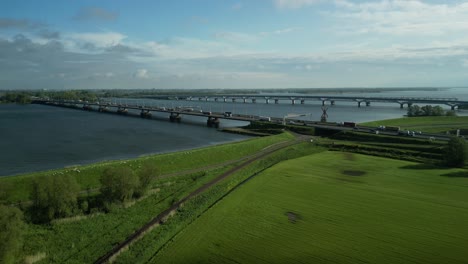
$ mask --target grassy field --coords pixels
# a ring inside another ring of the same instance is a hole
[[[327,152],[283,162],[263,172],[216,204],[180,233],[153,258],[151,263],[320,263],[327,262],[348,263],[466,263],[468,243],[468,170],[458,169],[439,169],[422,164],[340,152]]]
[[[76,166],[68,168],[47,171],[7,177],[0,177],[0,187],[6,191],[7,202],[12,203],[28,200],[32,179],[38,176],[44,175],[48,175],[60,177],[66,174],[75,177],[83,190],[97,188],[100,186],[99,178],[107,167],[128,166],[137,172],[143,162],[150,160],[157,164],[161,174],[165,174],[207,166],[241,158],[254,153],[269,145],[291,139],[292,135],[285,133],[284,134],[260,138],[255,138],[245,141],[204,148],[171,153],[148,156],[136,159],[105,162],[82,166]]]
[[[451,117],[443,116],[438,117],[410,117],[394,119],[383,120],[379,121],[371,122],[360,124],[362,125],[379,127],[380,125],[391,126],[399,126],[403,129],[421,131],[433,133],[442,133],[448,131],[453,131],[457,129],[462,129],[468,133],[468,116],[455,116]]]
[[[145,198],[124,207],[116,206],[108,213],[96,213],[86,216],[80,215],[71,218],[55,221],[48,225],[36,225],[29,223],[25,231],[25,243],[23,249],[23,259],[30,259],[41,255],[39,263],[91,263],[108,251],[117,243],[123,240],[140,227],[192,191],[231,168],[243,158],[277,143],[287,141],[293,138],[292,134],[285,133],[280,135],[249,140],[240,142],[187,151],[144,157],[132,160],[108,162],[74,168],[70,168],[46,172],[42,172],[21,176],[16,176],[0,178],[0,187],[10,184],[8,201],[16,201],[20,199],[28,199],[29,185],[35,177],[46,174],[58,177],[67,174],[75,176],[84,190],[87,186],[98,187],[99,178],[104,168],[112,166],[128,166],[133,170],[137,172],[143,162],[150,160],[157,163],[162,175],[174,172],[182,172],[189,169],[204,168],[201,172],[187,173],[179,176],[163,177],[152,184],[150,194]],[[227,161],[234,161],[234,163],[217,168],[209,168],[205,166],[220,164]]]
[[[256,161],[244,168],[236,172],[228,178],[185,203],[183,207],[180,207],[175,215],[162,225],[154,229],[132,245],[117,258],[115,263],[146,263],[150,262],[160,249],[177,234],[195,220],[220,199],[228,193],[235,190],[236,186],[241,185],[244,180],[264,170],[281,161],[323,152],[325,149],[316,146],[307,142],[294,145],[278,151],[262,159]]]

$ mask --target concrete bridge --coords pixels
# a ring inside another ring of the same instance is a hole
[[[207,126],[219,128],[220,119],[225,119],[250,122],[257,121],[265,121],[279,123],[284,123],[286,119],[285,117],[268,117],[252,115],[240,114],[229,112],[218,112],[204,111],[188,107],[181,107],[169,108],[156,106],[152,107],[139,105],[120,104],[107,102],[88,102],[68,100],[52,100],[38,99],[31,102],[34,104],[39,104],[85,110],[93,111],[114,113],[123,115],[127,115],[130,110],[136,110],[136,112],[140,112],[140,117],[145,118],[151,118],[153,112],[167,113],[170,121],[173,122],[181,122],[183,115],[206,117],[207,119]]]
[[[175,100],[202,101],[225,102],[234,102],[251,103],[264,102],[267,104],[272,103],[277,104],[281,101],[287,101],[294,105],[297,104],[305,104],[306,101],[321,101],[323,105],[329,104],[334,105],[339,101],[356,102],[358,107],[361,107],[362,105],[369,106],[374,102],[385,103],[395,103],[400,105],[400,108],[404,108],[405,105],[410,106],[417,103],[424,104],[449,105],[453,111],[461,105],[468,105],[468,101],[460,101],[456,98],[442,98],[420,97],[377,97],[355,96],[338,96],[328,95],[324,96],[316,95],[303,95],[299,96],[279,95],[249,95],[227,95],[221,96],[215,95],[193,96],[189,95],[167,96],[153,96],[147,97],[152,99]]]

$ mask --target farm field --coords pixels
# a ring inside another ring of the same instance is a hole
[[[448,131],[453,131],[457,129],[460,129],[464,131],[468,131],[468,116],[432,116],[428,117],[409,117],[377,121],[373,122],[363,123],[360,125],[373,126],[377,127],[381,125],[390,126],[399,126],[403,129],[421,131],[432,133],[440,133]]]
[[[206,212],[175,237],[152,259],[151,263],[319,263],[325,262],[348,263],[466,263],[468,243],[468,169],[439,169],[416,163],[341,152],[325,152],[318,154],[282,162],[263,172],[230,194]]]

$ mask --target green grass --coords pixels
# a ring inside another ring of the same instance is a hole
[[[76,218],[64,219],[56,221],[49,225],[37,225],[29,224],[25,237],[25,242],[23,252],[23,257],[44,253],[46,257],[40,263],[91,263],[112,249],[115,244],[123,240],[136,230],[148,222],[157,215],[172,205],[171,204],[231,167],[227,167],[208,172],[203,176],[196,179],[190,175],[181,176],[161,180],[155,187],[160,190],[127,208],[115,207],[111,212],[91,215],[82,219]]]
[[[309,143],[301,143],[278,151],[260,160],[254,162],[248,166],[230,176],[226,179],[201,194],[186,202],[183,207],[179,208],[174,216],[162,225],[154,229],[132,245],[117,258],[116,263],[148,263],[159,250],[179,232],[183,230],[188,225],[225,195],[236,188],[243,181],[249,177],[262,171],[281,161],[324,151],[324,149],[313,145]],[[190,264],[190,261],[185,262]]]
[[[216,204],[180,233],[161,251],[152,259],[151,263],[319,263],[325,262],[346,263],[466,263],[468,243],[468,170],[458,169],[440,169],[421,164],[341,152],[327,152],[281,163],[263,172]],[[288,212],[296,214],[296,222],[288,220]],[[364,174],[360,176],[352,176],[348,174]]]
[[[361,125],[377,127],[381,125],[390,126],[399,126],[403,129],[413,130],[434,133],[442,133],[448,131],[453,131],[457,129],[463,129],[464,131],[468,131],[468,116],[455,116],[453,117],[442,116],[438,117],[408,117],[395,119],[391,119],[371,122],[361,124]]]
[[[109,167],[122,166],[128,166],[137,172],[143,162],[150,160],[157,164],[161,174],[165,174],[207,166],[243,157],[254,153],[272,144],[283,141],[292,139],[292,135],[288,133],[284,133],[279,135],[257,138],[239,142],[209,147],[164,154],[154,155],[128,160],[104,162],[94,164],[47,171],[7,177],[0,177],[0,187],[6,190],[6,201],[9,203],[15,203],[28,200],[31,187],[32,180],[38,176],[45,175],[55,176],[59,177],[66,174],[75,177],[82,190],[89,188],[98,188],[100,185],[99,179],[105,169]]]

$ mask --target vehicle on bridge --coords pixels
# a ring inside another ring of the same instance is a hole
[[[354,128],[358,125],[354,122],[343,122],[343,126],[346,127],[350,127]]]

